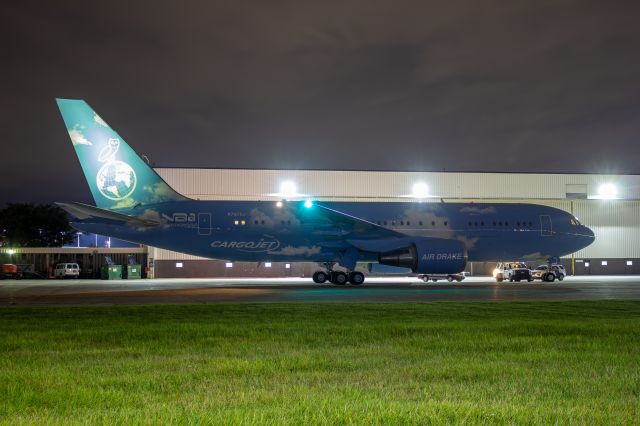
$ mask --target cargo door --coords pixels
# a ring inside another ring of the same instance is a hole
[[[541,236],[551,236],[552,234],[552,223],[550,215],[540,215],[541,231]]]
[[[198,213],[198,235],[211,235],[212,228],[211,223],[211,213]]]

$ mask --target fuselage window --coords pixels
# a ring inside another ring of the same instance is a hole
[[[484,227],[484,222],[483,221],[480,223],[482,227],[483,225]]]
[[[261,220],[261,225],[264,225],[265,223],[265,221],[263,220]]]
[[[508,222],[505,222],[505,226],[508,226]]]
[[[284,225],[285,223],[285,221],[283,220],[281,220],[281,224]]]
[[[387,221],[384,221],[384,225],[387,226]]]
[[[444,226],[447,226],[448,224],[448,223],[446,220],[444,223]]]
[[[419,221],[419,226],[423,226],[423,222],[421,221]]]
[[[502,226],[502,222],[500,220],[498,223],[498,226]]]
[[[403,226],[404,226],[404,221],[400,221],[400,225]]]
[[[410,226],[410,222],[408,220],[406,223],[407,226]]]
[[[257,225],[259,223],[258,220],[254,220],[254,224]]]
[[[478,226],[478,222],[474,222],[474,226]]]
[[[432,221],[431,224],[433,226],[435,226],[435,221]]]

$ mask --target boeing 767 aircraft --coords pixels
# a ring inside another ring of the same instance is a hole
[[[190,199],[174,190],[144,162],[124,140],[83,100],[58,99],[57,103],[94,199],[96,206],[72,202],[58,204],[75,218],[71,226],[81,231],[106,235],[133,242],[219,260],[256,262],[315,262],[322,266],[313,276],[315,282],[363,284],[365,275],[355,269],[358,261],[408,268],[415,274],[450,274],[462,271],[468,261],[492,261],[506,259],[554,258],[580,250],[595,241],[593,232],[567,212],[547,206],[507,203],[375,202],[263,201],[202,201]]]

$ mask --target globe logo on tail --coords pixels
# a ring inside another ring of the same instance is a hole
[[[116,201],[129,197],[135,189],[137,181],[136,175],[132,167],[123,161],[115,160],[115,155],[119,148],[120,142],[118,138],[108,139],[107,145],[103,147],[98,156],[98,161],[104,163],[100,168],[96,177],[96,181],[98,189],[103,196],[111,200]]]

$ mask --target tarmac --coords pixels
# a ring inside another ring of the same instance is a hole
[[[451,283],[444,281],[426,283],[416,278],[394,277],[368,277],[364,284],[359,286],[348,285],[316,284],[309,278],[229,279],[171,279],[102,281],[98,280],[10,280],[0,281],[0,306],[69,305],[174,304],[285,302],[395,302],[480,301],[494,302],[507,301],[556,301],[621,299],[628,300],[640,300],[640,276],[579,276],[552,283],[497,283],[490,277],[469,277],[460,283]]]

